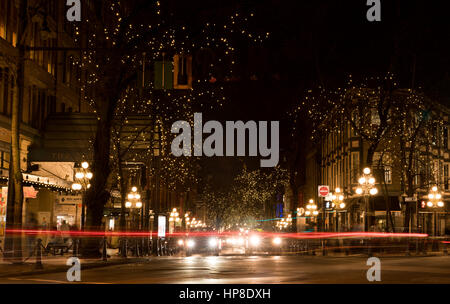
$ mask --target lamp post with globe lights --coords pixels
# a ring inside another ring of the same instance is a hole
[[[290,214],[288,214],[286,218],[281,218],[280,220],[276,222],[276,227],[281,230],[285,229],[289,226],[292,225],[292,215]]]
[[[338,215],[339,210],[342,211],[340,212],[345,211],[346,203],[345,205],[344,198],[345,200],[344,194],[341,189],[341,188],[337,187],[334,193],[330,193],[328,197],[331,203],[330,209],[333,209],[333,213],[335,216],[335,228],[337,232],[339,229],[339,213]]]
[[[376,180],[371,174],[371,169],[367,167],[363,169],[363,174],[358,180],[359,185],[355,191],[357,195],[364,196],[365,205],[364,226],[365,231],[369,231],[369,220],[368,222],[369,214],[369,197],[374,196],[378,193],[378,189],[375,186]]]
[[[307,205],[306,204],[306,208],[305,215],[308,216],[317,216],[319,212],[317,210],[317,205],[315,204],[313,199],[310,199]]]
[[[85,226],[86,208],[85,198],[85,194],[86,190],[90,188],[90,181],[93,177],[93,173],[89,171],[89,163],[85,161],[78,165],[74,165],[74,182],[71,187],[75,191],[82,191],[82,196],[83,196],[82,200],[81,221],[81,230],[83,230]]]
[[[173,233],[175,229],[175,227],[179,224],[177,223],[181,223],[181,219],[179,216],[179,212],[178,214],[177,208],[173,208],[172,212],[170,213],[169,222],[169,233]]]
[[[140,216],[141,210],[143,205],[141,201],[141,197],[140,193],[138,193],[136,185],[131,188],[131,192],[127,194],[127,200],[125,204],[126,209],[127,208],[134,209],[138,211],[138,215]],[[137,221],[136,228],[139,229],[139,225],[140,221]],[[134,212],[133,215],[132,221],[135,222]]]
[[[427,198],[428,196],[427,207],[430,208],[433,212],[434,223],[433,232],[433,236],[437,236],[437,221],[438,223],[437,215],[437,211],[445,206],[442,195],[438,190],[438,186],[433,186],[429,192]]]
[[[134,226],[138,231],[140,228],[140,222],[141,224],[140,218],[142,215],[142,209],[143,205],[141,200],[141,196],[136,186],[132,186],[131,191],[127,195],[127,200],[125,203],[125,208],[130,209],[130,213],[132,217],[130,226]],[[142,240],[138,240],[136,237],[135,246],[135,252],[136,256],[139,256],[139,242],[142,248]],[[127,246],[126,245],[127,242],[125,238],[123,241],[123,249],[122,256],[126,257]],[[135,217],[137,212],[137,218]]]
[[[317,203],[316,205],[313,199],[310,199],[305,207],[306,209],[304,213],[307,219],[310,218],[310,221],[318,216],[319,213]],[[307,240],[306,238],[305,243],[306,250],[309,254],[309,248],[310,246],[308,238]],[[312,250],[312,254],[314,255],[315,254],[314,250]]]
[[[317,217],[319,213],[317,209],[318,208],[317,204],[315,204],[313,199],[310,199],[307,205],[306,204],[306,209],[305,213],[304,213],[307,218],[309,217],[313,217],[311,218]]]

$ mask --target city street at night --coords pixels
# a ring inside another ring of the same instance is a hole
[[[24,294],[40,300],[66,302],[69,295],[82,295],[85,303],[97,302],[83,291],[94,288],[102,303],[116,303],[118,294],[142,297],[138,301],[153,302],[157,296],[165,296],[163,303],[264,303],[287,303],[281,298],[295,296],[299,303],[311,295],[319,303],[355,300],[367,304],[367,300],[405,303],[422,290],[416,284],[426,284],[430,295],[446,296],[450,277],[450,24],[448,1],[402,0],[192,0],[0,0],[0,289],[0,299]],[[62,298],[52,296],[58,288],[68,291]],[[387,296],[396,287],[394,293],[401,298],[399,302]],[[23,284],[35,292],[22,292]],[[223,298],[212,298],[221,289]]]
[[[137,263],[84,270],[81,264],[81,282],[73,283],[108,284],[252,284],[343,284],[349,283],[356,284],[365,284],[369,283],[365,275],[370,266],[366,266],[367,256],[334,257],[276,256],[224,256],[216,257],[192,256],[190,257],[158,257],[149,259],[147,263]],[[408,257],[381,257],[381,281],[375,283],[380,284],[402,283],[407,284],[450,284],[450,256]],[[67,281],[65,272],[0,278],[0,283],[7,284],[39,284],[72,283]]]

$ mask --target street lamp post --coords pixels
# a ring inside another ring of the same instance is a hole
[[[317,217],[319,213],[317,209],[318,207],[314,202],[313,198],[308,201],[308,203],[306,206],[305,216],[308,217]],[[309,252],[309,242],[307,238],[306,241],[306,251]],[[313,250],[312,249],[312,254],[315,255],[315,251]]]
[[[357,195],[362,195],[364,196],[365,206],[364,225],[364,229],[365,231],[369,231],[369,224],[368,219],[369,219],[368,215],[369,211],[369,197],[372,196],[376,195],[378,193],[378,189],[374,186],[376,181],[374,177],[371,175],[371,171],[370,168],[366,167],[363,171],[363,175],[359,178],[358,182],[360,186],[355,191]]]
[[[346,205],[344,202],[344,196],[340,188],[338,186],[335,190],[334,194],[330,192],[329,196],[331,203],[331,209],[333,209],[333,213],[335,214],[335,229],[337,233],[339,230],[339,221],[338,210],[342,210],[344,209]]]
[[[132,222],[136,228],[136,230],[139,230],[139,225],[140,221],[139,219],[141,215],[142,205],[140,192],[139,194],[136,186],[133,186],[127,196],[127,200],[125,204],[126,209],[131,209],[132,221]],[[139,257],[139,253],[138,242],[136,238],[135,247],[135,255]],[[123,255],[126,256],[126,246],[124,245],[124,250]],[[137,210],[138,216],[138,218],[136,222],[136,217],[135,210]]]
[[[444,207],[444,203],[442,199],[442,195],[438,190],[437,186],[433,186],[431,190],[428,194],[428,198],[427,207],[434,211],[433,212],[434,223],[433,232],[433,236],[437,236],[437,210]]]
[[[169,233],[173,233],[177,224],[181,222],[181,218],[179,216],[179,212],[178,214],[177,208],[173,208],[172,212],[170,213],[169,222]]]
[[[75,171],[74,182],[72,185],[72,189],[76,191],[82,191],[82,204],[81,219],[81,223],[80,227],[83,231],[85,227],[86,207],[85,196],[86,190],[90,188],[90,183],[89,183],[93,176],[92,172],[88,171],[89,166],[88,162],[85,161],[81,163],[81,168],[75,168],[76,170]]]
[[[285,218],[282,218],[276,222],[276,227],[281,230],[285,229],[289,226],[292,225],[292,216],[291,214],[287,214],[289,215]]]

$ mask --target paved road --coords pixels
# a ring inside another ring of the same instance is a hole
[[[214,283],[220,284],[235,283],[359,283],[367,283],[366,273],[370,266],[366,266],[367,257],[314,257],[294,256],[242,257],[232,256],[211,257],[194,256],[190,257],[165,257],[153,258],[146,263],[121,265],[92,269],[81,270],[81,280],[85,283],[107,284],[112,283]],[[381,259],[381,277],[382,283],[450,283],[450,256],[438,256],[436,257],[390,257]],[[16,277],[1,278],[0,283],[23,283],[27,284],[40,283],[66,283],[66,273],[47,274]]]

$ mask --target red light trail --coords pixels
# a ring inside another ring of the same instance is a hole
[[[307,239],[345,238],[412,238],[421,238],[428,237],[428,234],[412,233],[394,233],[372,232],[315,232],[293,233],[258,232],[243,233],[236,231],[231,232],[224,232],[220,233],[214,232],[185,232],[167,233],[165,237],[206,237],[210,236],[219,237],[240,236],[247,235],[258,235],[264,237],[279,237],[284,238]],[[8,229],[5,232],[13,234],[38,235],[68,235],[78,237],[151,237],[159,236],[157,232],[128,232],[94,231],[69,231],[47,230]]]

